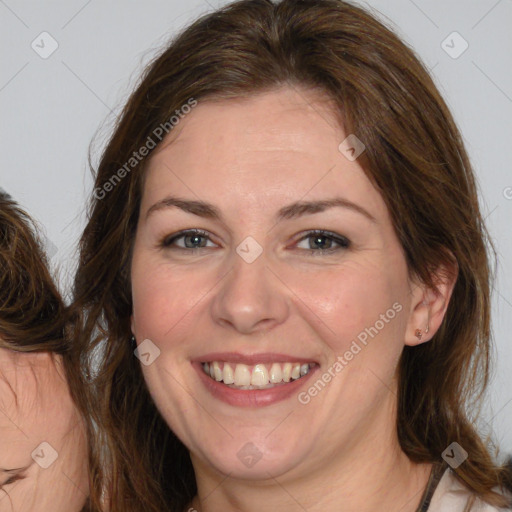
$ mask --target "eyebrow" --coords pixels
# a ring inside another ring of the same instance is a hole
[[[329,199],[316,201],[299,201],[286,206],[280,209],[276,216],[276,221],[293,219],[305,215],[319,213],[334,207],[340,207],[348,209],[358,213],[362,215],[372,222],[377,223],[376,218],[360,205],[341,197],[337,197]],[[146,214],[146,220],[151,214],[161,210],[175,207],[200,217],[216,220],[222,220],[222,215],[219,209],[210,203],[194,200],[188,200],[173,196],[169,196],[154,204],[149,208]]]

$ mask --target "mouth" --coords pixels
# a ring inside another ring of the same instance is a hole
[[[263,353],[250,355],[228,352],[222,353],[212,353],[193,360],[192,364],[205,388],[213,397],[234,407],[255,408],[271,405],[297,396],[300,391],[320,368],[319,362],[290,355],[270,353]]]
[[[290,362],[256,363],[258,364],[250,365],[239,363],[230,363],[222,361],[209,361],[201,363],[201,367],[204,373],[211,379],[232,389],[241,390],[264,390],[288,384],[298,380],[309,374],[312,369],[317,365],[313,362],[308,363]]]

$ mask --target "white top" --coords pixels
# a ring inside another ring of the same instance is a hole
[[[432,497],[428,512],[499,512],[512,511],[512,508],[496,508],[477,498],[471,508],[466,510],[467,503],[473,494],[471,490],[462,484],[455,476],[452,470],[448,468],[439,482]],[[510,494],[505,495],[510,496]]]

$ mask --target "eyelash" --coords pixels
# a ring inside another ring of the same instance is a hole
[[[17,481],[21,480],[25,478],[25,476],[21,475],[17,474],[19,475],[14,475],[10,477],[4,482],[0,485],[0,490],[2,490],[4,486],[6,486],[12,484]]]
[[[327,249],[305,249],[312,256],[332,254],[332,253],[349,248],[351,243],[346,237],[324,230],[310,230],[295,243],[298,243],[312,237],[323,237],[336,243],[340,246]],[[171,246],[178,240],[190,236],[199,236],[207,239],[211,241],[207,232],[195,229],[186,230],[170,236],[166,236],[159,244],[161,248],[190,252],[194,252],[203,249],[207,247],[200,247],[190,248]]]

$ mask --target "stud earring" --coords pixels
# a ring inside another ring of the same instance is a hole
[[[416,329],[415,334],[415,336],[419,339],[417,340],[421,340],[422,336],[422,332],[421,329]]]
[[[136,340],[134,336],[132,334],[130,341],[133,349],[137,348],[136,347]]]

